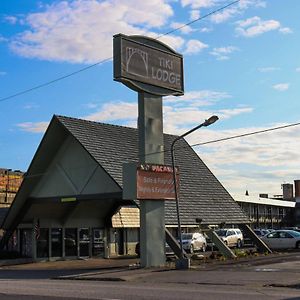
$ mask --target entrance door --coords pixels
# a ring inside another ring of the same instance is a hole
[[[104,229],[96,228],[94,228],[93,231],[93,251],[92,249],[93,256],[104,257]]]
[[[118,229],[118,235],[117,233],[118,238],[118,242],[117,240],[118,246],[118,254],[120,255],[124,255],[124,229],[122,228],[123,229]]]
[[[20,240],[21,246],[20,251],[22,256],[25,257],[32,257],[32,229],[20,229]]]
[[[87,228],[80,228],[79,231],[79,256],[82,257],[88,257],[89,255],[89,250],[90,238],[89,229]]]

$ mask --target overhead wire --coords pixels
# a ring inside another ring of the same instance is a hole
[[[244,137],[248,136],[252,136],[257,134],[261,134],[284,129],[292,127],[299,126],[300,122],[296,122],[298,123],[293,123],[285,125],[269,128],[250,132],[242,134],[230,136],[228,137],[212,140],[206,142],[202,142],[190,145],[191,144],[189,144],[182,146],[176,146],[176,150],[178,150],[191,147],[192,148],[209,144],[216,143]],[[170,152],[170,149],[165,149],[167,150],[152,152],[147,154],[141,157],[146,157],[162,153],[166,153]],[[39,177],[45,175],[50,172],[42,172],[40,173],[33,174],[29,175],[26,175],[26,178],[30,178]],[[126,161],[138,160],[136,159],[140,158],[135,155],[131,157],[127,157]],[[82,167],[72,167],[69,169],[73,170],[77,170],[88,167],[88,165],[86,165]],[[106,163],[109,163],[110,161],[106,159]],[[115,160],[111,160],[112,163]],[[14,180],[12,177],[10,180]],[[95,164],[91,165],[89,166],[95,166],[93,165]],[[20,180],[16,178],[15,180]]]
[[[49,81],[35,86],[5,97],[1,98],[0,97],[0,102],[3,102],[22,95],[29,93],[33,91],[47,86],[57,82],[73,76],[79,73],[83,72],[96,66],[100,65],[113,59],[113,57],[109,57],[109,58],[104,59],[95,63],[70,73]],[[153,39],[158,39],[162,37],[170,34],[182,29],[183,28],[191,25],[192,24],[219,12],[241,1],[242,0],[236,0],[207,14],[203,16],[193,20],[172,30],[161,35],[159,35],[155,38]]]
[[[190,145],[189,144],[185,146],[176,146],[176,150],[183,149],[189,147],[193,148],[196,147],[214,143],[222,142],[225,141],[244,137],[249,136],[255,135],[283,129],[291,127],[299,126],[300,122],[296,122],[298,123],[293,123],[285,125],[269,128],[255,131],[246,133],[223,138],[212,140],[206,142],[202,142]],[[170,149],[154,152],[149,153],[141,157],[145,157],[157,154],[164,152],[164,153],[169,152],[170,152]]]
[[[103,60],[73,72],[57,78],[39,85],[33,87],[19,92],[6,97],[0,99],[0,102],[3,102],[8,100],[22,95],[44,87],[52,84],[67,78],[73,76],[77,74],[85,71],[96,66],[104,63],[112,59],[113,58],[108,58]]]

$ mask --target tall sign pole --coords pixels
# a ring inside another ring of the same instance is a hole
[[[138,120],[139,142],[139,160],[141,164],[148,163],[164,165],[164,152],[162,106],[162,97],[140,92],[138,99]],[[150,200],[140,201],[140,250],[141,266],[144,267],[161,266],[165,264],[165,200]]]
[[[163,115],[162,110],[162,97],[168,95],[183,95],[183,59],[181,55],[177,53],[166,45],[156,40],[142,36],[127,36],[119,34],[114,37],[114,79],[123,83],[130,88],[138,92],[138,122],[139,144],[139,163],[142,165],[149,164],[164,165]],[[165,200],[170,198],[164,196],[171,193],[167,188],[163,188],[153,187],[148,189],[149,198],[140,200],[140,245],[141,267],[155,267],[165,265]],[[123,198],[124,196],[124,190],[129,190],[127,185],[136,184],[136,179],[133,175],[130,179],[123,181]],[[151,196],[151,193],[157,191],[160,193],[158,197]],[[137,195],[136,190],[132,195],[132,199],[136,199]],[[158,177],[157,181],[166,182],[169,180],[164,180]]]

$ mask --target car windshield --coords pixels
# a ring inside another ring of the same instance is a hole
[[[219,230],[216,230],[216,233],[220,236],[226,236],[227,231],[225,230],[221,230],[223,229]]]
[[[300,233],[296,231],[292,231],[294,230],[288,232],[294,237],[300,237]]]
[[[192,234],[182,234],[182,238],[183,240],[187,240],[192,239]]]

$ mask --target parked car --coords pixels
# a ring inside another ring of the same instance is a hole
[[[298,227],[286,227],[281,229],[287,230],[291,230],[295,231],[300,232],[300,228]]]
[[[195,252],[196,251],[201,251],[205,252],[207,244],[206,239],[203,234],[199,233],[183,233],[182,236],[182,246],[184,250],[191,253],[191,254]]]
[[[292,230],[276,230],[266,235],[261,238],[271,249],[282,249],[295,248],[300,249],[300,233],[296,231]]]
[[[253,230],[258,237],[261,237],[269,233],[270,231],[266,229],[255,229]]]
[[[219,229],[215,231],[218,235],[228,247],[234,247],[241,248],[243,245],[244,240],[243,235],[240,229],[235,228],[231,228],[225,229]]]

